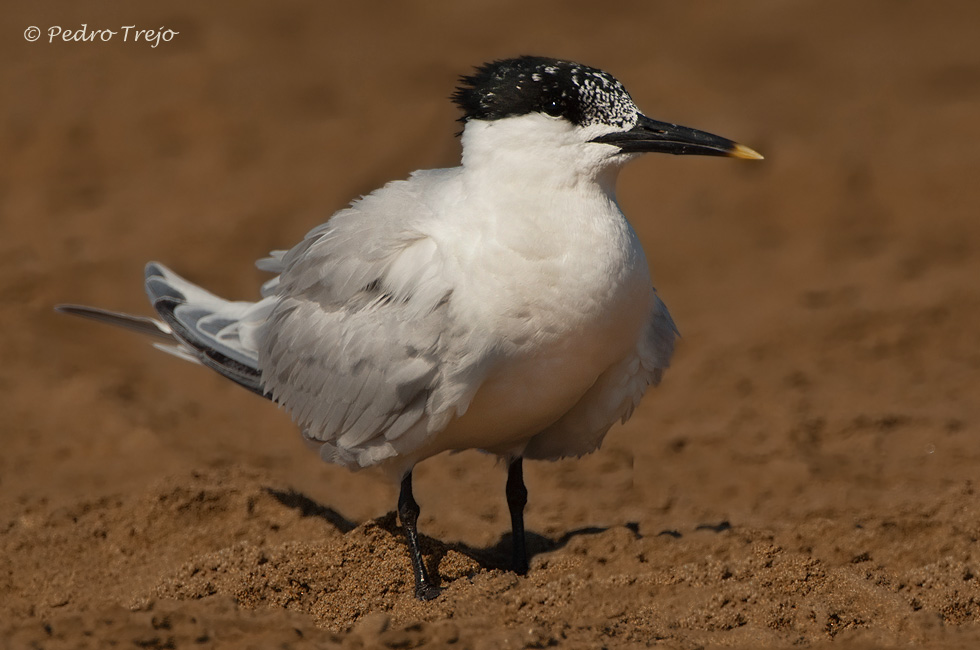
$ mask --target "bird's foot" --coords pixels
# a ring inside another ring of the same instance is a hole
[[[418,600],[427,601],[437,598],[442,593],[442,588],[436,586],[430,583],[425,584],[416,584],[415,589],[415,595]]]

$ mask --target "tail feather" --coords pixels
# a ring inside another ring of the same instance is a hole
[[[261,321],[264,310],[262,304],[226,301],[184,279],[160,264],[151,263],[146,266],[145,287],[150,301],[162,320],[119,313],[92,307],[73,305],[58,305],[56,311],[91,319],[154,337],[164,339],[167,343],[155,343],[154,347],[179,357],[201,363],[262,397],[272,398],[263,390],[256,351],[250,343],[251,330]]]
[[[173,342],[173,335],[171,329],[165,323],[153,318],[131,315],[88,306],[69,304],[55,305],[55,310],[59,312],[89,319],[130,330],[145,335],[161,338]]]
[[[175,338],[186,346],[200,362],[255,393],[268,397],[262,387],[256,351],[244,346],[239,336],[239,327],[253,307],[254,303],[226,301],[189,282],[158,263],[149,263],[145,272],[145,285],[148,296],[155,309],[172,331]]]

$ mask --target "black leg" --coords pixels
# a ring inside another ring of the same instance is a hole
[[[527,490],[523,480],[522,457],[517,457],[509,466],[508,477],[506,487],[506,495],[511,517],[512,529],[513,555],[512,568],[518,575],[526,575],[528,568],[523,513],[527,500]]]
[[[412,488],[412,475],[410,471],[402,481],[398,505],[398,514],[406,536],[413,568],[415,583],[415,596],[422,601],[430,600],[438,596],[441,590],[432,582],[426,569],[420,547],[417,529],[417,521],[420,509],[414,498]]]

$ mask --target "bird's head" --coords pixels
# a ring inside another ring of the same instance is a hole
[[[763,158],[751,149],[722,137],[687,127],[651,119],[641,113],[622,84],[611,75],[601,70],[572,62],[536,56],[523,56],[484,64],[471,75],[464,76],[452,99],[462,109],[464,164],[520,164],[522,160],[542,162],[546,160],[586,173],[618,166],[636,154],[651,152],[705,155],[755,159]]]

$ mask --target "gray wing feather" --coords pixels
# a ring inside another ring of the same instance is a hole
[[[422,321],[406,319],[404,306],[384,302],[354,311],[324,311],[317,303],[290,297],[282,299],[264,330],[261,370],[264,388],[303,426],[306,436],[358,454],[376,447],[386,447],[393,456],[397,448],[389,445],[423,420],[430,397],[442,378],[440,333],[445,307],[430,312]]]
[[[259,362],[264,389],[288,410],[309,439],[322,443],[321,454],[325,459],[354,467],[370,465],[418,446],[460,409],[465,409],[472,392],[458,390],[453,380],[480,360],[452,348],[461,339],[444,335],[453,329],[451,271],[436,242],[419,227],[430,208],[421,202],[418,186],[439,180],[437,173],[423,179],[417,174],[415,183],[396,182],[364,198],[309,233],[301,243],[286,253],[277,253],[261,262],[263,268],[280,270],[274,307],[258,332]]]
[[[269,257],[260,259],[256,263],[256,267],[260,270],[267,272],[276,274],[276,276],[263,284],[261,288],[261,296],[266,297],[275,296],[279,290],[279,279],[278,275],[284,270],[283,257],[287,251],[279,250],[270,252]]]

